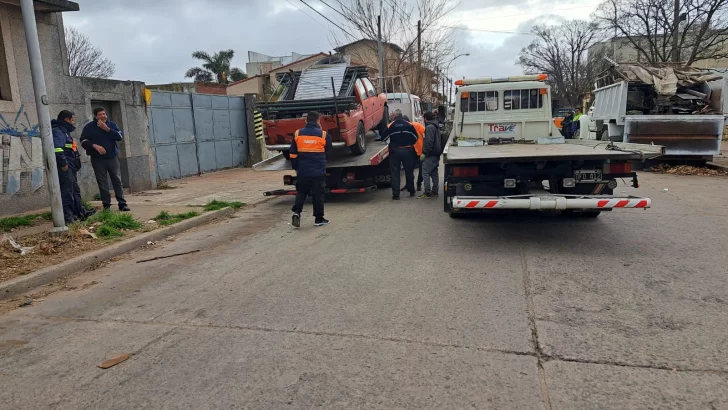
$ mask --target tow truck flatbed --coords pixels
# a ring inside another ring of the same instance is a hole
[[[610,143],[605,141],[587,140],[566,140],[564,144],[544,144],[546,145],[512,143],[508,144],[473,146],[459,146],[447,145],[445,152],[445,161],[449,163],[490,163],[527,161],[589,160],[619,159],[647,159],[659,156],[664,153],[664,147],[656,146],[651,150],[644,144]],[[639,144],[639,151],[636,149]]]
[[[371,132],[367,137],[367,152],[363,155],[354,155],[347,149],[340,149],[334,148],[327,156],[326,181],[326,192],[332,194],[361,193],[370,192],[376,190],[378,186],[388,184],[391,180],[388,157],[389,153],[387,145],[375,140],[375,135]],[[291,163],[280,153],[276,156],[253,165],[254,171],[279,171],[292,170]],[[295,189],[281,189],[265,192],[264,196],[274,196],[295,195]],[[284,185],[295,186],[296,180],[296,175],[285,175],[283,179]]]

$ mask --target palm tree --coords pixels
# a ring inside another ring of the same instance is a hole
[[[192,57],[203,61],[202,67],[195,67],[188,70],[185,74],[185,78],[193,78],[198,82],[216,82],[222,84],[227,84],[231,81],[236,81],[247,78],[247,74],[238,68],[231,68],[230,64],[234,54],[234,50],[225,50],[215,53],[211,57],[207,52],[201,51],[196,51],[192,53]]]

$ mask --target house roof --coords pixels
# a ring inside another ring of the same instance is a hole
[[[376,42],[376,40],[368,39],[361,39],[338,47],[333,50],[336,50],[334,51],[341,52],[346,48],[358,43],[363,42]],[[399,46],[393,43],[386,42],[382,42],[382,44],[387,45],[394,49],[396,52],[401,53],[405,51]]]
[[[36,11],[41,12],[58,12],[79,11],[80,8],[78,3],[66,0],[34,0],[34,7]],[[12,4],[20,7],[20,0],[2,0],[2,3]]]
[[[258,78],[267,76],[267,74],[258,74],[260,75],[256,75],[248,77],[244,79],[240,80],[227,84],[227,88],[228,87],[235,85],[252,80]]]
[[[326,57],[329,55],[323,52],[319,52],[318,54],[315,54],[305,58],[301,59],[280,67],[271,70],[270,73],[277,72],[277,71],[285,69],[291,66],[299,63],[317,58]]]

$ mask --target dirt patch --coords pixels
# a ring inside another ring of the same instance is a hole
[[[657,173],[676,175],[687,175],[710,176],[728,176],[728,171],[712,169],[707,167],[698,167],[686,165],[676,165],[660,164],[650,169],[650,171]]]

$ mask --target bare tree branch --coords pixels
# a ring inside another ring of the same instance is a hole
[[[115,66],[109,59],[104,56],[102,50],[91,43],[88,37],[72,27],[67,27],[65,31],[65,38],[69,63],[69,74],[72,76],[83,77],[106,78],[112,77],[115,72]]]
[[[579,96],[590,90],[594,79],[594,70],[588,57],[588,49],[598,41],[599,30],[596,24],[586,21],[576,20],[559,26],[534,26],[532,32],[538,37],[531,44],[520,51],[517,63],[528,73],[543,73],[548,75],[553,95],[572,106],[577,105]]]
[[[674,31],[674,2],[662,0],[606,0],[599,7],[594,16],[595,20],[606,30],[619,37],[625,38],[638,54],[638,60],[655,63],[672,61],[673,41],[677,35],[679,56],[682,62],[689,65],[701,60],[727,58],[728,52],[728,0],[681,0],[679,14],[684,16],[684,20],[680,22],[679,30]]]

